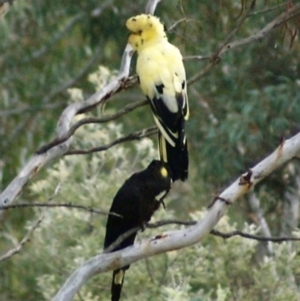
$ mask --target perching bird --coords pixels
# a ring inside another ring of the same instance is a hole
[[[160,204],[170,189],[171,183],[170,171],[168,165],[162,161],[153,160],[145,170],[136,173],[127,179],[114,198],[112,205],[110,209],[110,213],[115,213],[121,216],[109,215],[106,226],[106,234],[104,242],[104,251],[113,252],[127,247],[133,245],[138,229],[144,229],[145,225],[150,219],[154,212],[158,209]],[[113,276],[111,288],[111,301],[119,301],[124,278],[125,272],[130,266],[126,266],[113,271]],[[134,232],[128,236],[119,243],[109,248],[119,237],[134,228]]]
[[[159,151],[161,160],[168,163],[171,169],[173,181],[180,179],[183,181],[187,179],[188,175],[188,158],[187,141],[185,133],[185,121],[188,120],[189,114],[188,98],[186,88],[186,76],[181,54],[178,48],[168,42],[164,26],[156,16],[141,14],[127,20],[126,25],[130,32],[128,41],[137,52],[138,54],[136,69],[140,86],[150,103],[154,118],[159,130]]]

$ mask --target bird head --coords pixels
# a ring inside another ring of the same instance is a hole
[[[159,18],[152,15],[141,14],[130,18],[126,21],[126,26],[130,33],[128,41],[132,46],[137,51],[143,48],[143,47],[147,47],[153,43],[154,44],[166,38],[165,30],[164,25],[160,22]]]
[[[149,165],[147,169],[152,171],[153,177],[157,178],[156,179],[165,181],[169,183],[171,183],[171,172],[170,168],[168,164],[162,161],[158,160],[153,160]]]

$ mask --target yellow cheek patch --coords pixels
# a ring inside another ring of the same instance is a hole
[[[164,178],[168,177],[168,172],[166,168],[164,167],[162,167],[160,171],[160,172],[163,178],[164,176]]]

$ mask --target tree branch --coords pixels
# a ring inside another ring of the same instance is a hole
[[[20,243],[16,245],[16,247],[10,250],[0,257],[0,261],[6,260],[7,259],[20,252],[23,247],[26,243],[30,241],[30,238],[33,233],[38,227],[42,221],[44,217],[45,211],[45,209],[44,209],[39,217],[29,230],[25,236],[21,241]],[[45,205],[49,205],[49,204],[57,195],[60,189],[60,184],[58,184],[55,189],[53,194],[47,201]]]
[[[29,230],[27,233],[18,245],[14,248],[10,250],[1,256],[0,257],[0,262],[10,258],[11,257],[16,254],[19,253],[25,244],[30,241],[31,236],[33,233],[38,227],[42,221],[44,217],[44,210],[42,213],[31,228]]]
[[[278,9],[282,7],[287,6],[290,1],[285,1],[287,2],[284,2],[275,6],[267,8],[268,9],[265,9],[258,11],[253,12],[248,15],[251,16],[252,16],[260,14],[264,14]]]
[[[162,1],[163,0],[148,0],[145,11],[146,14],[151,14],[153,15],[155,11],[156,7],[158,4],[158,3]]]
[[[225,39],[224,41],[218,48],[210,57],[211,62],[204,67],[200,72],[196,74],[188,80],[188,84],[191,84],[203,77],[206,74],[219,62],[220,58],[223,54],[229,50],[255,42],[260,40],[267,36],[273,30],[277,28],[296,16],[300,15],[300,4],[293,5],[294,6],[275,18],[275,19],[266,25],[263,29],[252,35],[246,38],[229,43],[229,42],[237,32],[240,28],[245,20],[251,13],[252,9],[250,8],[241,19],[237,25],[232,31]],[[208,56],[189,56],[186,60],[206,60]]]
[[[231,238],[235,236],[241,236],[241,237],[255,240],[263,242],[271,242],[280,243],[286,241],[300,241],[300,238],[298,237],[292,237],[288,236],[284,237],[264,237],[250,234],[242,232],[243,231],[236,230],[229,233],[224,233],[216,230],[212,230],[210,233],[216,236],[221,237],[225,239],[227,239]]]
[[[107,216],[110,215],[120,216],[121,215],[111,212],[111,213],[107,211],[98,209],[96,209],[82,205],[72,204],[72,202],[68,202],[70,203],[20,203],[12,205],[2,207],[1,205],[0,207],[0,211],[2,210],[6,210],[20,208],[42,207],[52,208],[57,207],[65,207],[71,209],[80,209],[86,211],[90,213],[94,213]]]
[[[127,44],[122,58],[120,70],[117,78],[108,83],[103,89],[97,92],[85,101],[71,104],[64,110],[59,119],[57,126],[57,139],[64,137],[69,130],[72,121],[75,115],[86,112],[103,103],[107,98],[121,90],[128,77],[131,59],[133,52],[131,46]],[[53,159],[63,156],[68,150],[71,143],[71,137],[64,142],[49,149],[41,154],[35,154],[23,168],[16,177],[6,188],[0,195],[0,206],[6,206],[12,203],[30,179],[32,177],[47,163]]]
[[[147,100],[143,100],[145,101],[141,101],[130,104],[126,106],[125,107],[114,114],[109,116],[105,116],[102,118],[97,118],[91,117],[82,119],[74,124],[70,129],[59,138],[54,139],[54,140],[38,149],[36,153],[41,154],[47,151],[53,147],[58,145],[66,141],[75,133],[78,128],[85,124],[98,123],[104,123],[119,118],[119,117],[128,113],[139,107],[146,105],[148,103]]]
[[[273,30],[279,27],[291,19],[296,17],[296,16],[300,15],[300,4],[296,4],[291,8],[277,17],[272,21],[265,26],[264,28],[255,34],[249,37],[224,45],[219,54],[220,55],[221,55],[230,49],[231,49],[257,41],[262,39],[266,36]]]
[[[188,84],[192,84],[194,82],[198,80],[210,71],[220,60],[220,56],[222,51],[225,47],[225,46],[234,36],[242,26],[245,21],[249,15],[253,8],[253,6],[255,2],[255,0],[254,0],[250,6],[250,8],[244,14],[240,19],[238,23],[234,29],[228,34],[224,41],[220,44],[216,50],[210,57],[210,63],[205,66],[200,72],[188,80]]]
[[[65,153],[65,155],[81,155],[88,154],[96,152],[104,151],[116,145],[121,143],[130,141],[139,140],[145,137],[147,137],[157,133],[158,131],[156,126],[152,126],[154,127],[147,128],[140,131],[135,132],[119,138],[113,141],[106,145],[104,145],[87,150],[71,150]]]
[[[94,275],[131,264],[144,258],[169,251],[183,248],[200,242],[213,228],[227,211],[228,205],[232,204],[240,197],[253,189],[254,186],[268,176],[276,169],[295,157],[296,157],[300,150],[300,133],[287,140],[282,142],[274,152],[238,178],[235,182],[226,189],[217,197],[213,201],[213,202],[204,218],[191,227],[184,229],[165,232],[151,239],[141,241],[128,248],[116,252],[105,254],[100,254],[90,259],[81,265],[66,281],[52,301],[70,301],[84,283]]]
[[[250,208],[253,213],[255,221],[261,228],[260,233],[264,236],[271,236],[271,232],[268,224],[263,214],[263,212],[260,205],[260,201],[256,195],[253,191],[251,191],[248,196],[248,202],[250,206]],[[272,256],[274,252],[273,250],[273,246],[271,242],[266,243],[268,244],[264,244],[264,248],[265,250],[264,255]]]

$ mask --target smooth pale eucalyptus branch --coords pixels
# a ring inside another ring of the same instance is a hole
[[[280,166],[297,156],[300,151],[300,132],[288,140],[282,142],[275,151],[241,176],[218,196],[214,199],[205,216],[202,220],[198,221],[195,225],[184,229],[160,233],[154,238],[142,240],[140,243],[136,243],[132,246],[116,252],[105,254],[100,254],[90,259],[84,263],[77,269],[76,269],[63,285],[52,301],[70,301],[88,279],[95,275],[124,266],[154,255],[190,246],[199,242],[210,232],[226,212],[228,205],[232,204],[239,198],[248,192],[258,183],[264,179]]]
[[[153,15],[157,5],[159,5],[157,4],[163,0],[149,0],[147,3],[145,11],[146,14],[151,14]]]
[[[127,45],[124,52],[121,63],[121,67],[118,76],[104,87],[104,88],[94,94],[88,99],[82,102],[74,103],[68,106],[62,113],[58,121],[57,128],[57,140],[58,140],[66,136],[71,126],[72,121],[76,115],[88,111],[101,104],[108,98],[122,88],[129,75],[129,70],[131,59],[133,53],[131,45]],[[0,206],[5,206],[11,204],[22,190],[23,188],[34,175],[46,164],[53,159],[63,156],[69,149],[71,143],[72,137],[71,137],[62,143],[54,146],[42,152],[36,153],[22,169],[19,173],[0,195]]]
[[[267,237],[271,237],[271,232],[268,224],[265,218],[262,210],[260,205],[260,201],[255,192],[251,191],[248,196],[248,202],[251,210],[254,215],[256,223],[260,226],[260,231],[261,235]],[[274,253],[272,241],[268,241],[265,245],[264,248],[265,248],[267,252],[266,253],[271,257]]]

